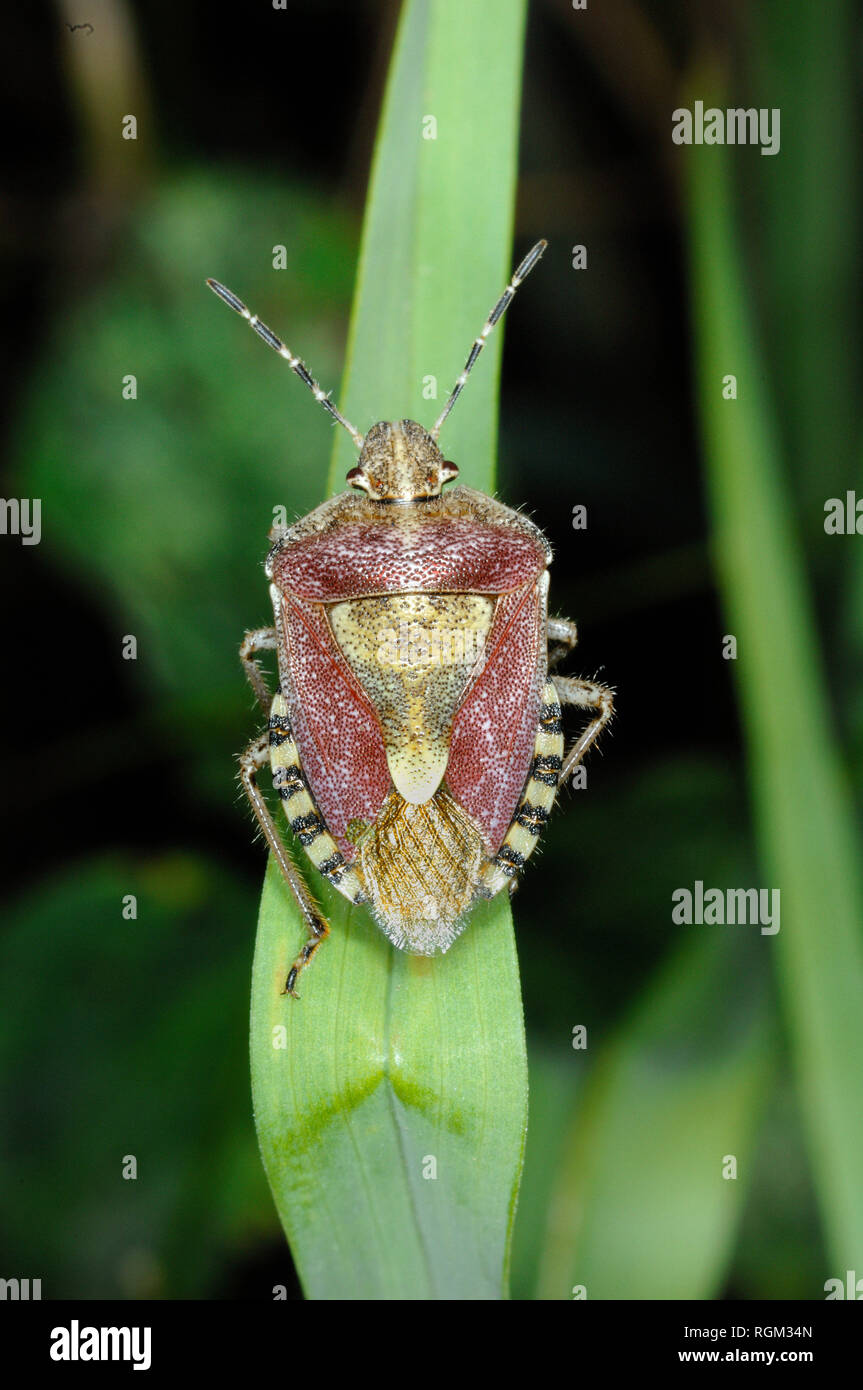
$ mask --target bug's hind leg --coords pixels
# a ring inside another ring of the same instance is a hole
[[[562,703],[567,706],[596,711],[596,716],[581,733],[565,756],[559,782],[564,782],[595,742],[604,728],[609,724],[614,715],[613,692],[610,688],[593,681],[556,675],[555,684]]]
[[[481,893],[494,897],[506,884],[513,893],[519,871],[532,853],[553,806],[563,763],[564,740],[561,707],[555,685],[549,679],[543,689],[540,716],[534,747],[534,755],[527,781],[512,821],[496,854],[486,862],[481,873]]]
[[[312,957],[323,939],[329,934],[329,927],[280,837],[273,822],[266,802],[257,784],[257,773],[270,759],[269,733],[264,733],[252,742],[240,758],[240,780],[264,836],[284,878],[303,916],[310,937],[289,971],[284,991],[296,999],[295,983],[300,972]]]
[[[254,658],[257,653],[263,650],[273,650],[277,648],[277,635],[274,627],[265,627],[246,632],[239,653],[246,675],[264,712],[269,715],[272,698],[263,671],[258,663]]]

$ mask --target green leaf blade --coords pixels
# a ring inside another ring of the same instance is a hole
[[[412,958],[391,947],[366,911],[353,908],[318,879],[312,883],[332,930],[301,982],[299,1003],[279,994],[305,933],[287,890],[270,864],[262,900],[252,988],[252,1078],[259,1141],[272,1191],[308,1297],[333,1299],[497,1299],[505,1295],[509,1245],[526,1130],[527,1074],[517,959],[508,902],[499,899],[474,910],[463,934],[443,958]],[[404,8],[384,104],[362,244],[346,381],[339,403],[346,417],[363,432],[380,419],[414,418],[431,427],[489,310],[509,278],[524,5],[521,0],[467,6],[412,0]],[[445,453],[457,459],[465,481],[488,488],[493,482],[500,336],[497,329],[446,429]],[[347,432],[337,431],[331,488],[338,491],[357,454]],[[438,140],[423,139],[425,115],[438,119]],[[430,375],[438,378],[437,399],[427,396]]]
[[[342,406],[347,417],[363,432],[376,421],[411,417],[430,428],[460,373],[470,347],[512,271],[511,234],[515,183],[524,5],[521,0],[460,6],[452,0],[413,0],[405,8],[382,118],[382,137],[376,151],[363,239]],[[494,482],[498,384],[502,339],[501,326],[490,339],[463,395],[442,433],[444,452],[458,461],[463,481],[488,490]],[[337,492],[356,456],[350,439],[340,432],[335,445],[331,486]],[[437,137],[422,136],[426,117],[436,120]],[[437,397],[426,398],[429,376],[436,377]]]
[[[752,795],[767,883],[781,890],[781,928],[773,940],[777,971],[789,1028],[815,1180],[836,1271],[856,1267],[863,1258],[863,1201],[859,1179],[863,1158],[863,1113],[859,1104],[863,1054],[860,1000],[863,995],[863,901],[855,811],[840,752],[827,714],[830,688],[818,648],[810,599],[788,498],[776,426],[747,295],[744,261],[735,221],[731,169],[723,151],[693,151],[689,169],[690,235],[702,428],[710,490],[716,562],[730,629],[738,639],[737,675],[748,745]],[[733,370],[738,379],[738,399],[725,402],[720,391],[723,374]]]
[[[286,925],[294,911],[277,870],[271,863],[265,885],[254,966],[252,1028],[252,1076],[258,1134],[268,1176],[309,1297],[336,1298],[500,1298],[525,1130],[526,1076],[517,961],[507,912],[494,903],[479,907],[462,937],[444,958],[414,958],[391,950],[366,915],[325,898],[333,931],[302,983],[302,1000],[287,1000],[280,993],[296,944]]]

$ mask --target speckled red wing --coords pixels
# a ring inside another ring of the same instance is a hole
[[[331,618],[333,606],[351,600],[414,594],[481,594],[489,597],[492,616],[482,651],[468,672],[449,708],[434,711],[438,724],[444,714],[449,750],[443,778],[453,798],[479,828],[486,855],[496,852],[511,820],[531,762],[544,672],[545,569],[549,552],[532,524],[483,497],[485,508],[493,507],[517,524],[496,525],[444,513],[401,516],[392,508],[381,525],[380,512],[366,522],[362,500],[348,497],[356,516],[333,528],[286,542],[272,561],[272,579],[282,594],[279,621],[282,685],[305,776],[328,827],[348,863],[357,856],[351,823],[373,824],[394,784],[387,761],[388,744],[399,732],[383,710],[335,640]],[[461,488],[445,499],[457,509]]]

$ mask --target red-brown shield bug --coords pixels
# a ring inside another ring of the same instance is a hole
[[[330,929],[274,824],[255,778],[268,761],[290,826],[315,868],[353,903],[365,903],[395,947],[423,956],[446,952],[461,931],[472,903],[514,886],[548,818],[558,790],[613,716],[612,691],[601,684],[549,673],[578,640],[574,623],[546,616],[551,546],[527,517],[462,484],[443,492],[459,471],[439,450],[437,438],[489,335],[548,244],[540,240],[520,263],[473,345],[446,405],[430,431],[412,420],[374,424],[364,436],[344,419],[298,357],[230,291],[212,279],[206,283],[287,361],[333,418],[350,432],[360,454],[346,478],[351,487],[290,526],[274,526],[266,564],[275,625],[246,633],[240,655],[249,679],[270,721],[242,756],[240,777],[258,822],[306,921],[310,937],[288,974],[285,991],[294,996],[297,977]],[[561,704],[590,712],[592,719],[565,753]],[[254,655],[276,649],[280,684],[272,697]]]

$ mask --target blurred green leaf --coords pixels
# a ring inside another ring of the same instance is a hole
[[[42,884],[7,910],[0,945],[0,973],[8,985],[0,1029],[0,1103],[4,1117],[0,1170],[3,1205],[3,1253],[6,1266],[43,1279],[43,1298],[191,1297],[216,1294],[227,1269],[271,1230],[270,1203],[256,1150],[244,1063],[245,1016],[237,981],[250,969],[250,942],[236,928],[249,911],[248,895],[222,867],[192,855],[174,854],[150,858],[112,857],[85,862]],[[137,1178],[123,1179],[124,1156],[137,1159]],[[122,915],[127,894],[137,897],[137,919]]]
[[[631,1021],[604,1048],[571,1115],[569,1134],[549,1206],[547,1234],[538,1287],[540,1298],[569,1299],[575,1286],[585,1286],[587,1299],[692,1299],[716,1297],[729,1260],[753,1152],[755,1128],[773,1069],[771,1034],[759,950],[764,938],[738,935],[752,928],[690,927],[706,937],[681,947],[639,1004]],[[590,1033],[588,1052],[573,1054],[573,1070],[586,1065],[597,1039]],[[735,1177],[722,1174],[729,1155],[737,1161]]]
[[[571,1035],[566,1039],[569,1057],[563,1049],[555,1050],[529,1037],[530,1105],[524,1172],[520,1188],[512,1248],[511,1290],[513,1299],[534,1300],[547,1237],[548,1215],[563,1156],[573,1108],[582,1080],[581,1069],[572,1065]]]
[[[818,1192],[835,1272],[863,1265],[863,1112],[859,1103],[863,1060],[863,955],[859,839],[850,790],[828,717],[831,687],[817,649],[811,608],[783,478],[765,367],[759,351],[736,224],[728,155],[721,146],[688,151],[690,237],[701,422],[708,471],[716,562],[730,631],[739,643],[735,667],[749,749],[749,768],[766,883],[781,890],[781,929],[773,941]],[[724,105],[712,75],[701,71],[698,94]],[[732,371],[738,379],[738,399],[723,400],[722,377]]]
[[[827,1264],[823,1233],[807,1155],[800,1106],[789,1058],[785,1057],[771,1090],[759,1137],[726,1296],[733,1298],[811,1299],[822,1296]]]
[[[797,6],[791,17],[786,0],[767,0],[751,8],[757,105],[780,109],[781,149],[777,155],[758,159],[754,214],[747,228],[747,246],[758,250],[758,295],[767,312],[765,327],[772,365],[771,380],[779,409],[776,420],[795,493],[803,504],[803,538],[820,568],[844,563],[841,545],[823,545],[823,502],[852,484],[859,442],[858,380],[860,371],[857,290],[859,275],[859,169],[856,70],[858,62],[859,6],[852,0],[835,0],[829,7]]]
[[[138,673],[153,691],[186,698],[230,698],[234,716],[249,708],[236,656],[243,630],[267,620],[267,590],[262,568],[275,506],[285,506],[290,519],[320,500],[332,427],[286,366],[216,300],[204,283],[209,274],[228,282],[309,361],[324,384],[336,380],[354,252],[353,235],[341,217],[302,191],[225,170],[218,179],[202,173],[180,176],[134,206],[110,276],[62,314],[16,430],[18,471],[25,494],[42,497],[44,556],[87,580],[94,595],[112,614],[119,634],[132,633],[138,637]],[[273,246],[287,247],[287,269],[273,270]],[[123,399],[123,377],[137,378],[137,399]]]
[[[252,1020],[252,1070],[258,1131],[268,1175],[308,1296],[320,1298],[501,1298],[526,1122],[526,1066],[517,963],[508,904],[499,900],[475,911],[464,935],[443,959],[419,960],[392,949],[368,918],[314,881],[334,930],[302,982],[300,1004],[279,997],[287,970],[306,933],[273,867],[265,883],[255,961]],[[487,313],[508,279],[524,8],[520,0],[462,6],[452,0],[410,0],[403,11],[378,139],[356,292],[348,380],[340,402],[347,417],[363,432],[376,420],[411,416],[432,424]],[[494,471],[496,384],[501,342],[497,332],[446,429],[446,452],[457,458],[466,482],[488,487]],[[336,441],[333,486],[357,458],[349,437],[341,431]],[[439,380],[438,402],[423,400],[423,377]],[[423,139],[424,117],[437,120],[437,139]],[[288,1030],[284,1047],[273,1046],[279,1025]]]
[[[671,923],[672,890],[699,878],[710,884],[752,883],[755,874],[741,777],[727,759],[700,757],[681,749],[678,754],[592,785],[588,805],[581,791],[546,830],[541,880],[528,876],[519,894],[519,915],[544,910],[549,924],[564,925],[566,934],[543,933],[543,949],[523,957],[531,1084],[530,1123],[513,1246],[513,1295],[534,1298],[546,1240],[557,1246],[556,1297],[567,1297],[575,1279],[563,1285],[581,1248],[580,1237],[599,1246],[604,1222],[617,1230],[613,1184],[620,1192],[638,1194],[629,1207],[631,1246],[642,1252],[635,1264],[617,1248],[619,1267],[591,1262],[589,1297],[598,1277],[610,1297],[631,1297],[636,1281],[647,1298],[675,1283],[685,1297],[710,1289],[717,1295],[740,1214],[761,1105],[758,1098],[740,1124],[740,1106],[764,1069],[766,1052],[755,1046],[713,1076],[709,1056],[724,1051],[740,1022],[753,1034],[772,1032],[771,1001],[764,986],[770,947],[732,946],[734,968],[717,970],[711,956],[688,947],[681,957],[680,929]],[[683,1154],[677,1153],[692,1092],[704,1083],[720,1106],[716,1123],[741,1159],[732,1197],[717,1208],[716,1162],[687,1134]],[[782,1253],[793,1265],[796,1296],[809,1296],[818,1272],[810,1231],[799,1232],[800,1184],[772,1183],[773,1220]],[[589,845],[614,845],[626,827],[626,874],[608,875],[607,857],[586,852],[573,862],[573,828],[589,819]],[[571,1156],[586,1126],[584,1150],[592,1154],[614,1148],[612,1170],[603,1182],[582,1171]],[[703,1201],[708,1240],[699,1255],[688,1243],[681,1204]],[[573,1050],[572,1029],[577,1024],[587,1027],[588,1051]],[[650,1088],[632,1098],[630,1079],[644,1071]],[[687,932],[749,933],[750,928],[692,927]],[[761,1245],[762,1269],[776,1253],[776,1240]],[[656,1211],[666,1212],[674,1238],[657,1225]],[[640,1001],[653,1011],[651,1027],[636,1013]],[[616,1146],[630,1114],[632,1135]],[[756,1285],[755,1297],[772,1287],[768,1277]],[[678,1164],[693,1168],[678,1187]],[[669,1273],[657,1281],[650,1260]],[[576,1222],[572,1212],[581,1198],[585,1205]],[[670,943],[679,962],[666,963]],[[559,1170],[568,1147],[568,1175]],[[676,970],[677,989],[671,990],[669,972]],[[668,1039],[676,1040],[672,1067]]]
[[[342,215],[302,190],[226,169],[218,177],[202,172],[178,175],[130,206],[108,275],[60,312],[14,433],[21,493],[42,498],[43,532],[39,559],[87,587],[114,641],[118,665],[123,634],[138,638],[133,681],[138,701],[148,701],[134,726],[115,724],[109,707],[92,746],[43,743],[31,785],[60,763],[65,785],[76,785],[109,765],[126,770],[147,762],[161,746],[183,761],[187,794],[214,808],[236,806],[233,756],[252,725],[251,697],[236,657],[243,631],[269,620],[270,608],[262,566],[275,507],[285,507],[289,520],[317,503],[324,485],[333,427],[288,368],[206,289],[207,274],[226,280],[303,353],[324,384],[336,381],[349,299],[355,236]],[[273,247],[287,246],[287,269],[273,269]],[[123,399],[123,377],[137,378],[137,399]],[[247,818],[236,815],[237,833],[245,833]]]

